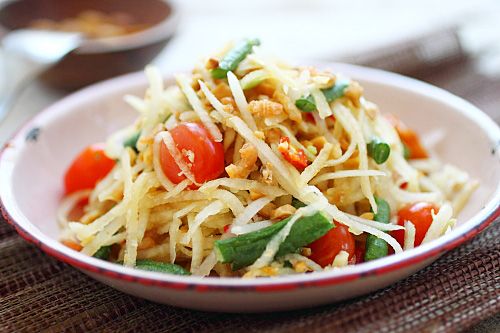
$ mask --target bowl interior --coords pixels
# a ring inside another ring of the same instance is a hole
[[[165,19],[170,13],[170,7],[165,1],[159,0],[141,0],[139,5],[137,0],[73,0],[69,1],[59,0],[21,0],[8,2],[0,11],[0,24],[9,30],[24,28],[29,26],[33,20],[43,18],[55,21],[59,21],[66,18],[74,17],[83,11],[88,10],[96,10],[107,14],[120,13],[125,13],[131,15],[135,20],[137,24],[143,24],[154,25],[159,23]]]
[[[25,217],[42,233],[55,240],[59,239],[59,228],[56,222],[56,210],[63,193],[63,174],[76,154],[88,144],[104,140],[108,134],[132,122],[137,114],[123,102],[123,95],[132,93],[142,96],[147,83],[142,74],[132,74],[87,88],[59,102],[24,127],[10,144],[13,149],[7,149],[0,168],[0,179],[8,190],[0,191],[4,202],[9,201],[8,209],[11,214]],[[497,205],[500,179],[499,154],[494,148],[500,139],[498,127],[481,112],[468,103],[441,90],[414,80],[391,74],[352,66],[334,65],[332,70],[338,70],[360,81],[364,87],[367,98],[379,105],[382,111],[394,113],[419,132],[424,139],[433,133],[444,130],[444,136],[436,147],[436,151],[442,160],[458,166],[480,181],[480,186],[458,218],[458,224],[466,224],[471,217],[481,215],[486,206]],[[12,176],[6,179],[1,177],[7,170]]]

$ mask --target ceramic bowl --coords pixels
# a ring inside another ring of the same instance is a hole
[[[98,39],[87,39],[83,41],[79,48],[69,54],[41,75],[41,80],[54,87],[65,90],[73,90],[95,82],[119,75],[140,70],[157,56],[174,34],[179,22],[179,12],[175,4],[165,0],[70,0],[7,0],[0,3],[0,34],[13,30],[28,27],[34,20],[43,18],[58,22],[67,18],[75,17],[85,10],[94,10],[109,14],[122,13],[127,14],[135,19],[137,23],[151,26],[144,30],[131,34],[108,38]]]
[[[437,130],[443,130],[445,135],[435,150],[443,161],[458,165],[480,181],[480,186],[458,218],[458,225],[453,231],[438,239],[401,254],[389,256],[382,259],[341,269],[317,273],[271,278],[250,279],[185,277],[130,269],[90,257],[74,251],[58,242],[59,230],[55,215],[57,206],[63,194],[63,173],[77,153],[88,144],[100,141],[113,131],[131,122],[137,116],[122,100],[123,94],[143,94],[147,82],[142,73],[131,74],[91,86],[61,100],[43,111],[21,128],[5,146],[0,159],[0,197],[4,216],[24,238],[33,243],[50,255],[79,269],[86,274],[121,291],[161,303],[200,310],[238,312],[258,312],[293,309],[325,304],[365,294],[394,283],[427,266],[447,251],[472,238],[500,215],[500,156],[499,149],[500,129],[493,121],[473,105],[443,90],[409,78],[377,70],[341,64],[328,64],[331,69],[344,73],[360,81],[364,87],[367,98],[377,103],[383,111],[394,113],[417,130],[424,137]],[[166,75],[166,81],[172,83],[172,75]]]

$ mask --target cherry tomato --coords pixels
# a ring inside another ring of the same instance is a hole
[[[404,221],[409,221],[413,223],[416,230],[414,247],[421,244],[432,222],[432,218],[431,211],[434,211],[435,215],[439,211],[438,207],[433,204],[425,202],[418,202],[409,205],[405,207],[398,212],[398,225],[404,226]],[[400,244],[402,247],[404,244],[404,230],[396,230],[390,233]]]
[[[83,247],[79,244],[73,241],[69,240],[63,240],[62,243],[66,246],[76,251],[81,251]]]
[[[197,183],[202,183],[217,178],[224,170],[224,155],[223,144],[219,142],[215,142],[210,136],[207,130],[199,123],[182,123],[169,131],[177,147],[184,157],[184,161],[189,166]],[[172,156],[165,145],[163,143],[160,147],[160,162],[164,173],[172,182],[177,184],[186,178],[183,174]]]
[[[115,161],[106,156],[103,144],[93,144],[84,149],[75,159],[67,171],[64,178],[65,188],[66,194],[81,190],[94,188],[97,182],[107,175],[115,165]]]
[[[313,117],[312,113],[307,112],[302,114],[304,115],[306,121],[308,121],[315,124],[316,122],[314,116]]]
[[[409,151],[409,159],[428,158],[428,154],[426,150],[422,145],[418,136],[415,131],[408,127],[399,119],[392,115],[387,115],[386,117],[389,121],[394,126],[400,137],[401,141],[405,144]]]
[[[308,246],[311,250],[310,259],[314,261],[323,267],[324,267],[332,263],[337,254],[342,250],[346,251],[349,255],[349,260],[351,260],[355,251],[355,241],[347,226],[338,223],[335,227],[330,230],[323,236],[309,245]]]
[[[355,242],[355,254],[352,259],[352,262],[353,260],[355,264],[358,264],[364,262],[364,258],[366,250],[366,243],[364,242]]]

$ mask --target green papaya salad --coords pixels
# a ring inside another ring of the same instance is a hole
[[[173,84],[166,84],[158,70],[150,66],[144,71],[150,83],[143,97],[124,95],[126,102],[138,112],[137,121],[111,135],[106,142],[92,143],[75,157],[64,177],[65,196],[61,203],[58,218],[62,226],[61,241],[66,245],[89,256],[133,268],[179,275],[256,278],[308,273],[348,267],[406,251],[440,237],[454,227],[456,217],[478,185],[467,173],[452,165],[441,162],[411,127],[366,99],[361,85],[343,74],[306,66],[293,66],[266,54],[257,39],[248,39],[227,45],[223,50],[200,61],[189,74],[177,74]]]

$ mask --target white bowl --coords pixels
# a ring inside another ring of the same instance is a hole
[[[25,125],[5,146],[0,159],[0,198],[5,219],[13,225],[22,236],[49,254],[77,268],[96,279],[124,292],[158,302],[189,308],[213,311],[244,312],[257,312],[300,308],[328,303],[368,293],[393,283],[428,265],[444,253],[476,235],[500,215],[500,178],[499,157],[500,129],[493,121],[471,104],[443,90],[415,80],[383,71],[341,64],[331,64],[327,67],[346,74],[361,82],[364,87],[367,98],[378,104],[382,111],[396,114],[424,136],[438,129],[445,130],[445,136],[436,149],[442,160],[455,164],[480,181],[481,185],[459,217],[457,227],[451,232],[436,240],[406,252],[363,264],[325,272],[273,278],[251,279],[186,277],[136,270],[89,257],[64,246],[58,242],[59,228],[56,222],[55,212],[63,193],[62,184],[63,173],[76,154],[87,145],[105,139],[108,134],[132,121],[136,115],[122,100],[123,95],[130,93],[142,94],[147,83],[142,73],[131,74],[97,84],[66,97],[43,111]]]

